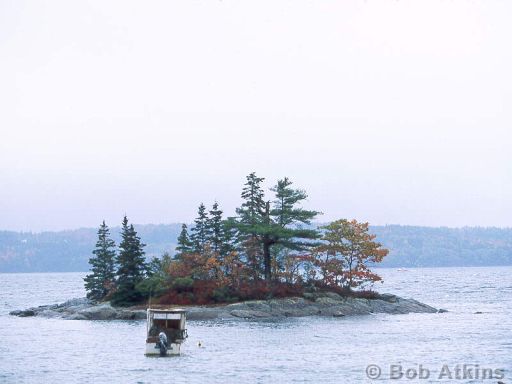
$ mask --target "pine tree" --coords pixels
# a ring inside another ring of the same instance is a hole
[[[317,230],[308,228],[314,218],[321,213],[313,210],[306,210],[301,207],[302,202],[307,199],[307,195],[305,191],[301,189],[295,189],[291,187],[292,183],[287,177],[281,180],[271,189],[275,194],[275,199],[270,214],[278,227],[279,237],[278,243],[288,249],[301,251],[309,248],[314,244],[310,241],[318,239],[320,235]]]
[[[122,225],[122,240],[119,246],[119,252],[116,261],[118,266],[117,275],[117,289],[113,296],[112,302],[116,305],[129,305],[139,301],[144,297],[137,291],[136,286],[144,280],[146,269],[144,246],[137,234],[132,224],[128,225],[128,220],[125,215]]]
[[[98,238],[95,249],[92,252],[94,256],[89,259],[89,264],[92,266],[91,273],[84,278],[87,294],[87,298],[97,301],[101,300],[106,297],[114,286],[115,278],[115,267],[114,263],[116,254],[115,249],[115,243],[110,237],[109,227],[107,226],[104,220],[98,230]]]
[[[198,208],[198,217],[194,220],[195,225],[192,229],[191,240],[193,244],[193,251],[198,253],[202,253],[207,242],[208,236],[208,218],[206,208],[202,202]]]
[[[266,206],[266,219],[267,229],[262,237],[265,267],[265,275],[266,279],[271,279],[272,274],[271,269],[272,261],[271,246],[275,246],[283,250],[287,250],[302,251],[310,249],[317,244],[313,241],[318,239],[320,235],[317,230],[304,227],[311,224],[311,222],[320,212],[302,209],[301,204],[307,197],[306,191],[299,189],[295,189],[291,187],[292,183],[287,177],[281,180],[271,189],[275,194],[275,198],[272,210],[268,202]]]
[[[189,237],[187,226],[186,224],[182,224],[182,228],[180,234],[178,238],[178,245],[176,248],[176,255],[175,257],[179,259],[182,254],[184,254],[192,252],[193,248],[193,244]]]
[[[212,210],[209,211],[209,216],[207,219],[207,232],[208,236],[207,239],[214,253],[221,253],[223,247],[223,243],[225,239],[224,230],[223,220],[222,216],[223,212],[219,207],[218,203],[216,202],[212,205]]]
[[[293,189],[291,181],[287,178],[278,181],[277,185],[271,189],[276,194],[274,203],[271,210],[270,202],[264,200],[264,194],[260,184],[265,179],[256,177],[252,172],[248,177],[241,196],[245,201],[237,211],[239,219],[235,225],[246,245],[246,251],[253,253],[261,250],[261,257],[263,262],[264,276],[269,282],[272,278],[272,263],[273,258],[271,250],[273,246],[278,246],[282,249],[299,250],[304,250],[314,245],[311,240],[318,239],[319,235],[316,230],[304,228],[303,224],[308,225],[320,212],[303,210],[300,205],[307,197],[306,193],[299,189]]]
[[[292,182],[286,177],[280,181],[270,190],[276,193],[271,214],[276,220],[277,224],[283,228],[294,223],[302,223],[309,224],[314,217],[320,212],[304,210],[296,205],[307,199],[307,195],[304,190],[291,188]]]

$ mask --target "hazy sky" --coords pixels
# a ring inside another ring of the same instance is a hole
[[[233,214],[246,175],[254,170],[271,184],[285,175],[309,193],[308,206],[323,211],[322,221],[345,217],[377,224],[512,226],[512,30],[510,1],[363,0],[323,1],[209,1],[0,1],[0,230],[49,230],[97,225],[104,219],[117,226],[125,212],[134,223],[163,223],[193,220],[199,202],[212,203],[216,198],[227,213]]]

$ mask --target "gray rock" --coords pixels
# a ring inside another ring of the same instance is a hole
[[[28,317],[35,316],[36,314],[34,310],[28,309],[26,310],[18,310],[12,311],[8,314],[15,316],[22,317]]]
[[[271,313],[254,310],[234,310],[230,312],[231,315],[235,317],[248,319],[261,318],[268,318],[272,317]]]
[[[256,301],[252,301],[246,302],[244,304],[249,308],[252,310],[262,311],[267,312],[271,310],[271,308],[269,304],[265,301],[260,300]]]
[[[325,296],[336,301],[340,301],[344,299],[338,294],[334,292],[327,292],[326,291]]]
[[[257,319],[311,316],[327,316],[342,317],[356,315],[367,315],[373,313],[403,314],[412,313],[430,313],[443,312],[447,310],[439,310],[412,299],[406,299],[388,294],[379,295],[376,299],[368,299],[349,297],[343,297],[335,293],[323,292],[306,293],[305,297],[296,297],[267,300],[257,300],[225,305],[209,306],[195,306],[187,307],[187,316],[189,320],[240,319]],[[85,298],[68,300],[64,303],[44,306],[23,310],[11,311],[11,315],[22,317],[37,316],[48,318],[60,317],[65,319],[84,320],[141,320],[146,318],[146,311],[141,309],[112,307],[109,302],[101,303],[94,303]]]
[[[316,299],[315,303],[324,306],[329,306],[338,305],[340,304],[340,300],[336,300],[332,298],[328,297],[320,297]]]
[[[88,318],[83,315],[79,313],[74,313],[65,318],[65,319],[70,320],[88,320]]]
[[[380,294],[378,297],[378,299],[386,301],[391,303],[395,303],[398,301],[398,297],[396,295],[390,294]]]
[[[94,306],[81,310],[77,313],[83,316],[90,320],[110,320],[117,319],[119,315],[123,311],[119,311],[115,309],[108,303],[98,305]]]
[[[84,297],[85,298],[77,298],[71,299],[61,304],[54,305],[58,308],[61,307],[86,307],[95,304],[94,302],[89,299]]]
[[[305,293],[304,294],[304,298],[305,298],[311,301],[315,301],[319,297],[318,293],[314,292],[307,292]]]
[[[138,310],[134,311],[131,312],[133,312],[135,316],[134,317],[135,320],[145,320],[147,317],[147,312],[144,310]]]
[[[57,318],[62,317],[62,313],[52,310],[48,309],[44,309],[44,310],[38,312],[37,315],[38,316],[46,318]]]
[[[225,312],[222,312],[214,310],[210,310],[210,308],[205,308],[198,307],[192,308],[187,312],[187,319],[193,321],[201,321],[218,319],[220,317],[230,317],[229,313]]]
[[[233,310],[248,310],[249,308],[244,301],[239,303],[235,303],[226,305],[225,308],[228,312],[232,311]]]

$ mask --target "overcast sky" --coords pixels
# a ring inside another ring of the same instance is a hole
[[[512,30],[510,1],[388,1],[384,0],[364,1],[242,1],[42,1],[0,0],[0,230],[52,230],[97,225],[104,219],[117,226],[125,212],[134,223],[191,222],[199,202],[210,205],[216,198],[229,215],[240,202],[240,191],[246,175],[252,171],[267,178],[269,186],[285,175],[309,193],[308,206],[325,212],[321,221],[347,217],[379,224],[400,224],[438,226],[512,226]]]

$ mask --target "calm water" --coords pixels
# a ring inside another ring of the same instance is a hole
[[[456,364],[478,364],[480,368],[505,369],[505,383],[512,383],[512,267],[501,268],[419,269],[402,272],[388,269],[380,271],[386,281],[378,290],[415,298],[435,307],[449,309],[449,313],[437,314],[381,315],[331,319],[317,318],[290,319],[274,322],[188,322],[189,337],[182,356],[170,358],[148,358],[144,356],[145,321],[74,321],[34,318],[19,318],[8,316],[9,311],[30,306],[61,302],[70,298],[84,296],[80,273],[30,274],[0,274],[0,383],[121,383],[217,383],[246,382],[251,383],[302,382],[345,383],[371,382],[364,371],[369,364],[377,364],[382,368],[381,382],[390,380],[390,365],[400,364],[406,369],[418,369],[419,364],[430,371],[429,380],[402,379],[397,382],[475,382],[496,383],[497,379],[483,380],[437,380],[446,363],[454,376]],[[198,340],[202,342],[202,349],[197,346]]]

